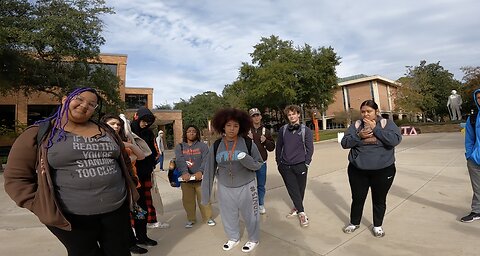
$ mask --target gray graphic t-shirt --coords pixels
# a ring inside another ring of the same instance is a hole
[[[60,203],[60,207],[67,212],[80,215],[90,215],[110,212],[119,208],[123,203],[126,197],[126,193],[125,182],[119,165],[117,161],[120,154],[120,148],[113,139],[106,135],[94,137],[86,137],[80,136],[70,133],[66,133],[66,140],[62,140],[54,143],[52,147],[48,150],[48,160],[52,170],[52,177],[56,195]]]

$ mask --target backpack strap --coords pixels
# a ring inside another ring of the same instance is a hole
[[[213,146],[214,158],[216,157],[219,145],[220,145],[222,138],[220,138],[215,141]],[[248,153],[251,157],[251,153],[252,145],[253,141],[249,138],[244,138],[247,147]],[[215,159],[214,161],[214,166],[215,172],[217,169],[217,163]]]
[[[306,127],[304,124],[301,124],[302,139],[304,147],[305,153],[306,153],[305,137],[305,133]]]
[[[361,120],[357,120],[355,123],[355,128],[358,129],[359,128],[361,124]]]
[[[381,126],[382,128],[386,128],[385,127],[387,123],[387,119],[383,118],[380,120]]]
[[[476,135],[476,118],[477,120],[478,111],[476,111],[468,117],[470,118],[469,122],[472,127],[472,130],[474,134],[475,137]]]
[[[181,151],[182,156],[183,154],[183,142],[179,143],[179,144]],[[187,164],[187,172],[190,173],[190,169]],[[185,156],[184,157],[185,159]]]
[[[221,138],[217,139],[214,143],[213,147],[214,157],[214,167],[215,173],[217,173],[217,169],[218,165],[216,161],[216,157],[218,148],[221,142]]]
[[[249,138],[244,138],[247,148],[248,152],[248,153],[251,157],[251,151],[253,140]]]
[[[39,148],[41,144],[44,139],[44,138],[47,134],[49,130],[51,125],[50,121],[45,121],[47,122],[42,122],[38,124],[39,128],[38,132],[37,133],[36,139],[37,143],[37,149]]]
[[[475,128],[476,124],[476,120],[477,118],[478,112],[474,112],[474,113],[470,115],[470,123],[472,126],[472,128]]]

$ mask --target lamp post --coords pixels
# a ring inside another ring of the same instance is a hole
[[[315,141],[320,141],[320,137],[319,128],[318,120],[316,116],[317,115],[317,111],[315,108],[312,112],[312,120],[314,124],[315,132]]]

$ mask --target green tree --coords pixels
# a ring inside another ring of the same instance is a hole
[[[210,120],[218,109],[222,108],[227,106],[227,105],[223,97],[219,96],[216,92],[208,91],[201,94],[196,95],[190,98],[188,101],[183,99],[178,103],[175,103],[174,109],[182,110],[183,122],[186,125],[196,125],[199,129],[203,129],[208,128],[208,120]]]
[[[460,91],[463,101],[462,105],[467,115],[473,110],[477,110],[476,104],[473,100],[473,92],[478,89],[480,89],[480,67],[472,67],[468,66],[466,67],[462,67],[461,69],[464,73],[462,89]]]
[[[448,108],[446,106],[448,98],[452,89],[459,90],[461,86],[460,82],[453,78],[453,74],[443,68],[440,64],[440,62],[427,64],[425,60],[422,60],[419,66],[412,67],[408,66],[406,76],[399,79],[402,84],[397,95],[397,103],[399,108],[410,111],[420,110],[425,116],[433,119],[437,116],[449,116]]]
[[[397,94],[395,98],[397,110],[398,111],[400,110],[404,112],[413,114],[423,112],[424,107],[424,98],[419,88],[411,84],[411,79],[403,77],[398,80],[402,85],[402,86],[398,88]]]
[[[222,92],[222,95],[226,103],[231,107],[233,107],[241,109],[247,109],[248,107],[245,101],[247,92],[245,88],[240,85],[242,84],[238,82],[234,82],[231,84],[225,85],[225,86]]]
[[[254,46],[254,51],[250,54],[252,64],[242,63],[237,80],[230,85],[227,85],[223,92],[224,98],[233,97],[242,98],[236,104],[251,107],[255,106],[261,109],[272,109],[281,111],[287,104],[303,104],[308,107],[316,107],[320,109],[322,105],[326,106],[332,102],[334,93],[337,85],[336,68],[339,64],[340,59],[331,47],[323,47],[315,49],[307,44],[301,47],[294,47],[292,41],[285,41],[273,35],[268,38],[262,37],[259,44]]]
[[[119,91],[111,88],[118,88],[119,80],[116,75],[99,64],[99,48],[106,41],[101,35],[103,23],[99,16],[103,14],[112,14],[113,10],[105,6],[105,0],[39,0],[35,1],[19,0],[2,0],[0,6],[0,93],[22,90],[28,95],[37,92],[46,92],[60,97],[74,88],[80,86],[96,87],[104,96],[108,105],[112,107],[122,106],[119,95]]]
[[[169,104],[163,104],[159,105],[155,105],[155,109],[164,110],[172,110],[173,108],[173,106]]]

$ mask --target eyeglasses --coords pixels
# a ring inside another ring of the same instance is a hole
[[[98,104],[97,103],[89,102],[79,95],[76,95],[71,99],[74,100],[81,105],[82,104],[85,102],[87,103],[88,108],[92,109],[96,109],[98,106]]]

